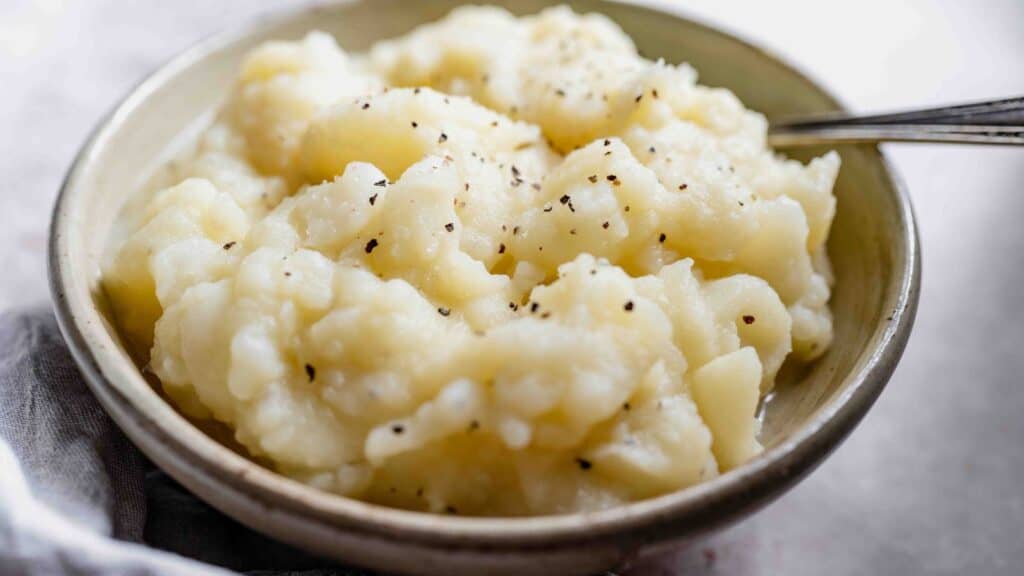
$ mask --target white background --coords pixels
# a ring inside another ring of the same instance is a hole
[[[767,510],[695,547],[644,566],[642,572],[748,574],[1019,573],[1024,558],[1024,272],[1024,150],[951,146],[892,145],[887,147],[910,188],[920,222],[924,259],[924,287],[915,331],[900,368],[876,406],[852,436],[818,471]],[[44,253],[49,210],[66,168],[93,124],[141,77],[198,38],[286,2],[208,1],[0,0],[0,308],[46,300]],[[652,4],[673,6],[759,42],[802,66],[858,111],[899,108],[1024,94],[1024,0],[863,0],[856,2],[693,0]]]

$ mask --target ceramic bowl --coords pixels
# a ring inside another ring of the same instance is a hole
[[[86,380],[107,411],[146,455],[199,497],[252,528],[292,544],[349,564],[408,574],[587,574],[621,565],[638,554],[696,538],[751,513],[783,493],[822,461],[862,418],[891,376],[909,335],[918,297],[920,255],[909,198],[881,151],[871,146],[839,146],[843,164],[836,189],[838,208],[828,247],[837,278],[831,306],[835,317],[835,342],[827,354],[806,370],[787,369],[764,413],[763,455],[706,483],[667,495],[595,513],[513,519],[440,516],[385,508],[321,492],[280,476],[219,443],[181,415],[159,395],[131,361],[111,320],[99,279],[99,260],[119,208],[161,160],[168,143],[199,117],[217,106],[229,89],[244,52],[267,39],[296,39],[315,27],[333,33],[344,48],[357,50],[445,15],[459,0],[368,0],[307,8],[265,18],[205,41],[164,66],[135,89],[94,132],[70,170],[52,216],[49,260],[52,291],[61,328]],[[748,106],[772,117],[841,109],[833,97],[790,65],[744,41],[673,13],[601,0],[571,1],[577,11],[600,11],[617,21],[646,55],[694,64],[704,84],[731,88]],[[518,13],[532,13],[550,4],[543,0],[495,1]],[[807,149],[793,155],[804,160],[824,150]]]

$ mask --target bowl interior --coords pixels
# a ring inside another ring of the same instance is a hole
[[[334,34],[345,49],[362,50],[375,40],[398,35],[421,23],[441,17],[461,2],[457,0],[377,0],[325,6],[265,21],[182,56],[130,98],[111,120],[116,130],[103,130],[97,143],[81,159],[57,214],[66,220],[54,245],[63,266],[59,288],[65,292],[72,310],[80,307],[78,324],[92,324],[87,339],[90,349],[103,348],[106,362],[126,366],[115,374],[106,366],[100,368],[112,385],[131,397],[145,399],[150,406],[162,401],[133,367],[110,318],[105,296],[99,284],[99,264],[119,209],[163,161],[172,142],[224,99],[245,51],[271,38],[292,39],[318,28]],[[773,398],[765,406],[762,440],[770,450],[810,424],[822,410],[829,409],[875,358],[878,346],[892,335],[886,320],[901,306],[909,256],[907,212],[882,158],[873,147],[846,146],[838,148],[843,163],[836,189],[838,209],[828,245],[836,279],[831,305],[835,319],[835,341],[828,353],[811,367],[786,367]],[[601,11],[619,23],[634,39],[644,55],[662,57],[670,62],[689,62],[699,71],[701,84],[731,88],[747,106],[773,118],[791,114],[836,110],[836,101],[797,72],[755,48],[698,24],[646,9],[594,0],[568,2],[578,11]],[[522,14],[534,12],[554,3],[541,0],[491,2]],[[825,149],[804,149],[790,155],[805,161]]]

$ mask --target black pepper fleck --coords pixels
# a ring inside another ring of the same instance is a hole
[[[404,426],[400,424],[395,424],[391,426],[391,429],[394,434],[402,434],[405,430]]]
[[[451,312],[449,308],[439,307],[437,310],[439,314],[445,317],[449,316]]]
[[[416,121],[412,121],[411,124],[412,128],[418,128],[418,124]]]
[[[607,221],[606,221],[602,223],[602,228],[604,229],[608,229],[610,225],[611,224]]]
[[[375,205],[376,200],[378,196],[378,194],[376,193],[369,197],[369,203],[371,206]]]
[[[664,243],[666,239],[667,238],[665,233],[661,233],[658,239],[659,243]]]
[[[745,315],[741,317],[743,318],[742,319],[745,324],[749,325],[754,323],[756,319],[753,315]]]
[[[570,197],[568,194],[562,196],[559,200],[561,204],[565,205],[569,208],[571,212],[575,212],[575,210]]]
[[[592,183],[596,183],[598,178],[597,175],[589,175],[587,179]]]
[[[229,250],[238,243],[235,241],[231,241],[226,243],[221,247],[225,250]]]
[[[378,245],[378,241],[374,238],[369,241],[365,246],[365,253],[370,254]]]
[[[623,307],[626,312],[632,312],[635,306],[633,301],[627,301],[624,305]]]
[[[593,465],[592,462],[586,459],[577,457],[575,460],[580,469],[586,471],[591,469]]]
[[[382,179],[373,183],[374,186],[380,187],[384,187],[388,184],[386,179]]]
[[[535,302],[531,302],[530,305],[530,313],[535,313],[539,308],[539,303]]]
[[[681,191],[685,190],[688,188],[688,184],[684,183],[683,183],[679,185],[678,188]]]
[[[454,230],[454,223],[450,222],[444,225],[444,227],[447,232],[453,232]]]
[[[504,243],[500,243],[499,246],[498,250],[498,254],[504,254],[506,250],[506,247]]]
[[[307,363],[304,367],[309,381],[311,382],[314,381],[316,373],[315,367],[312,365]]]
[[[370,108],[370,103],[366,102],[360,107],[364,110]]]
[[[448,137],[446,133],[442,132],[441,133],[438,140],[439,144],[440,143],[447,141]]]

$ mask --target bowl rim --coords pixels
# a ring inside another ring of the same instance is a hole
[[[49,282],[58,324],[75,360],[93,393],[131,440],[174,477],[177,464],[202,474],[202,480],[260,507],[268,507],[331,528],[381,538],[401,538],[409,543],[481,550],[510,549],[545,549],[614,537],[630,531],[646,535],[661,528],[680,527],[695,533],[710,529],[768,501],[815,468],[856,426],[881,392],[895,368],[909,337],[919,299],[921,268],[918,231],[907,188],[886,156],[875,147],[863,147],[880,163],[895,195],[903,259],[894,263],[894,277],[882,295],[883,305],[891,306],[892,316],[870,337],[874,344],[859,355],[859,368],[847,375],[848,384],[801,428],[753,460],[715,478],[675,492],[594,512],[528,517],[462,517],[403,510],[368,503],[317,490],[254,463],[201,432],[153,391],[132,362],[122,359],[89,292],[89,277],[73,275],[71,235],[78,192],[99,153],[127,117],[164,83],[211,53],[257,34],[267,28],[310,12],[354,4],[362,0],[344,0],[272,11],[205,38],[163,64],[138,84],[96,125],[71,164],[54,205],[49,233],[48,262]],[[793,63],[731,31],[707,23],[675,7],[659,3],[640,5],[621,0],[592,0],[682,21],[754,52],[793,74],[806,87],[825,96],[838,111],[846,109],[830,91]]]

